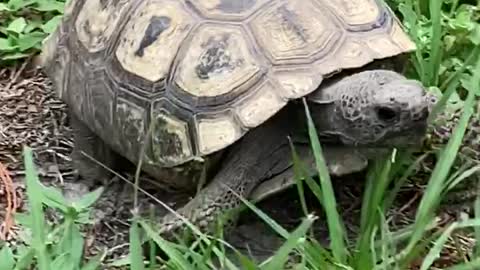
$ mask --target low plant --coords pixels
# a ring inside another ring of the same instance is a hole
[[[65,1],[61,0],[2,0],[0,3],[0,65],[8,65],[14,63],[18,60],[24,59],[38,53],[41,49],[42,42],[47,36],[55,30],[62,17]]]

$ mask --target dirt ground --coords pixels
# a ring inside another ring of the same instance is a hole
[[[31,147],[34,151],[35,159],[39,174],[43,183],[61,188],[70,196],[86,192],[87,188],[75,179],[70,157],[73,142],[65,105],[56,98],[50,83],[38,70],[28,70],[23,65],[14,68],[0,70],[0,163],[7,168],[12,181],[0,181],[0,221],[2,232],[8,232],[3,236],[13,245],[22,241],[20,236],[22,228],[10,222],[8,218],[12,211],[21,212],[26,211],[23,163],[21,152],[24,145]],[[128,250],[128,232],[133,202],[131,186],[120,180],[116,180],[106,186],[105,192],[95,207],[94,215],[96,223],[86,231],[87,243],[87,254],[92,255],[107,249],[107,261],[124,255]],[[282,242],[254,214],[246,212],[242,217],[236,229],[226,237],[228,241],[248,254],[252,254],[259,259],[268,257]],[[360,211],[363,176],[359,174],[343,179],[335,179],[335,186],[343,216],[346,221],[349,233],[354,236],[357,230]],[[292,189],[279,196],[266,200],[260,204],[261,209],[287,228],[293,228],[300,223],[302,213],[296,190]],[[391,210],[389,214],[393,221],[393,227],[401,227],[411,222],[421,196],[422,188],[411,184],[402,191],[395,208]],[[455,261],[462,260],[471,248],[473,241],[469,235],[462,234],[456,236],[461,244],[461,253],[455,245],[448,246],[443,257],[438,261],[441,266]],[[319,239],[323,242],[328,241],[326,225],[319,205],[312,203],[311,207],[320,218],[314,227]],[[160,198],[173,206],[175,202],[188,199],[181,195],[177,197],[160,190],[149,190],[156,198]],[[159,209],[159,204],[140,193],[140,207],[146,211],[152,207]],[[439,218],[444,222],[453,220],[457,215],[446,211],[439,214]],[[51,213],[50,222],[57,222],[58,216]]]

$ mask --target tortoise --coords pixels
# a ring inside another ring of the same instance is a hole
[[[310,155],[305,110],[308,106],[321,141],[331,175],[341,175],[364,169],[374,150],[369,157],[362,149],[384,149],[412,147],[421,141],[426,132],[430,98],[420,82],[406,78],[398,68],[404,65],[405,55],[417,49],[394,14],[383,2],[375,0],[163,0],[80,0],[69,2],[60,25],[45,43],[39,62],[51,80],[58,95],[68,106],[75,142],[72,160],[81,178],[94,181],[110,178],[108,171],[91,158],[113,169],[121,157],[134,164],[142,161],[142,170],[170,189],[194,192],[199,184],[206,182],[199,192],[177,212],[202,229],[208,230],[221,214],[240,205],[239,195],[248,199],[263,199],[294,183],[275,178],[291,166],[291,143],[305,150],[300,151],[302,158]],[[183,222],[176,214],[166,214],[158,223],[159,232],[166,236],[181,230]]]

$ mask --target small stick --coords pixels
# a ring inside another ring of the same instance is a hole
[[[0,179],[4,184],[4,188],[5,190],[7,203],[5,219],[1,227],[0,235],[0,239],[6,240],[11,228],[13,227],[14,223],[13,215],[16,213],[17,206],[17,202],[16,193],[13,184],[13,182],[6,167],[0,162]]]

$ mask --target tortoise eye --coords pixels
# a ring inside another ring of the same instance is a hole
[[[386,122],[390,122],[396,119],[397,115],[397,112],[394,110],[390,108],[386,107],[378,107],[376,110],[377,117],[382,121]]]

